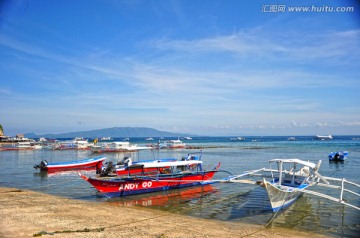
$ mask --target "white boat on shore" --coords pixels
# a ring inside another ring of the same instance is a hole
[[[268,169],[263,168],[246,172],[240,175],[231,176],[224,181],[228,182],[254,184],[259,184],[265,188],[267,192],[273,212],[276,212],[290,205],[296,201],[298,197],[305,193],[310,194],[336,202],[360,210],[359,206],[348,203],[348,199],[344,199],[344,192],[360,197],[360,194],[345,188],[345,184],[355,186],[358,191],[360,185],[346,180],[345,178],[340,179],[340,178],[327,177],[320,175],[318,171],[322,161],[320,159],[317,164],[307,161],[300,160],[300,159],[294,159],[274,159],[269,161],[270,163],[270,168]],[[340,191],[340,196],[338,198],[312,190],[308,190],[309,187],[320,186]],[[239,180],[246,176],[250,176],[263,178],[261,182],[255,182],[251,180]],[[271,165],[271,164],[277,164],[276,169],[272,169]],[[332,184],[328,182],[332,180]],[[265,178],[271,178],[268,180]]]

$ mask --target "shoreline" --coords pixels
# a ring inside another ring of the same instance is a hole
[[[309,237],[326,237],[325,235],[282,228],[266,228],[262,226],[243,223],[196,218],[142,207],[132,207],[120,206],[109,203],[97,203],[60,197],[22,189],[0,187],[0,202],[2,206],[0,212],[1,219],[0,224],[0,237],[6,238],[21,237],[32,237],[37,236],[50,237],[135,237],[173,238],[180,237],[230,237],[263,237],[267,238],[284,237],[302,238]]]

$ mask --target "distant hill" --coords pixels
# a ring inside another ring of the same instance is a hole
[[[112,128],[100,129],[88,131],[70,132],[66,133],[54,134],[48,134],[38,135],[33,133],[29,133],[25,134],[25,137],[30,138],[39,138],[41,137],[53,139],[58,138],[73,138],[77,137],[92,138],[110,137],[114,138],[119,137],[174,137],[191,136],[193,135],[185,134],[173,133],[169,132],[161,131],[155,129],[142,127],[114,127]]]

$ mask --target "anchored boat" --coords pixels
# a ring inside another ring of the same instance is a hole
[[[329,159],[329,161],[345,161],[347,159],[348,155],[348,151],[339,151],[337,152],[331,152],[328,157]]]
[[[102,164],[105,159],[107,159],[107,157],[103,156],[102,157],[98,157],[85,159],[81,160],[76,160],[64,162],[48,162],[45,160],[41,161],[39,164],[35,165],[34,166],[35,169],[39,169],[42,171],[46,171],[51,172],[56,171],[71,170],[98,169],[102,167]]]
[[[332,140],[333,139],[332,135],[316,135],[314,138],[314,139],[319,140]]]
[[[101,193],[110,198],[115,197],[162,191],[186,187],[188,187],[213,183],[212,179],[214,175],[220,168],[220,163],[212,170],[206,171],[202,169],[203,162],[199,160],[186,160],[182,161],[176,161],[153,163],[149,163],[146,168],[156,168],[156,173],[147,174],[139,175],[140,174],[133,175],[131,169],[127,169],[127,176],[107,177],[98,177],[94,178],[88,177],[80,173],[79,174],[84,180],[88,182]],[[138,166],[144,168],[144,164]]]
[[[138,146],[135,144],[131,144],[127,141],[123,142],[114,141],[116,142],[108,143],[104,143],[101,145],[95,145],[91,147],[91,151],[94,153],[100,153],[119,152],[136,152],[140,150],[147,150],[152,148]]]
[[[250,171],[240,175],[231,176],[223,181],[227,182],[248,183],[257,183],[251,180],[238,180],[241,178],[247,176],[256,176],[262,178],[262,182],[259,183],[266,189],[271,205],[273,211],[275,212],[292,204],[300,196],[304,193],[310,194],[334,201],[354,208],[360,210],[360,208],[354,205],[347,203],[343,197],[345,192],[347,192],[360,197],[360,194],[345,188],[345,184],[354,186],[359,189],[360,185],[343,179],[321,176],[318,171],[321,164],[321,160],[316,164],[311,162],[298,159],[274,159],[269,161],[270,163],[270,169],[261,168],[263,169]],[[316,185],[333,189],[340,190],[339,199],[319,192],[309,190],[307,189]],[[277,164],[277,168],[272,170],[271,166],[273,163]],[[269,176],[270,180],[266,180]],[[331,185],[329,181],[333,181]]]

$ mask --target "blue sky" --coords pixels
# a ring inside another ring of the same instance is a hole
[[[297,0],[276,1],[264,0],[223,1],[187,0],[178,1],[162,0],[125,0],[121,1],[105,0],[55,0],[51,1],[31,0],[23,1],[0,1],[0,106],[1,114],[0,121],[7,135],[31,132],[39,134],[89,130],[119,126],[148,127],[166,131],[204,135],[277,135],[360,134],[360,7],[358,1],[332,0],[315,1]],[[290,12],[290,6],[353,7],[352,12]],[[286,6],[285,12],[269,12],[270,6]]]

